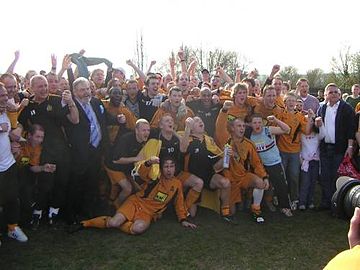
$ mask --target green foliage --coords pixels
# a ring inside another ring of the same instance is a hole
[[[360,79],[360,52],[351,53],[349,46],[344,48],[339,51],[339,57],[333,57],[331,62],[332,66],[332,71],[328,79],[327,83],[333,82],[337,84],[339,88],[345,91],[349,92],[353,84],[359,83]]]
[[[311,89],[319,89],[324,88],[325,84],[325,75],[322,69],[318,68],[314,68],[316,69],[308,70],[306,73],[306,77],[309,83],[310,90]]]
[[[283,81],[290,81],[292,89],[294,89],[296,85],[295,85],[298,79],[301,77],[299,73],[298,72],[297,68],[293,66],[285,66],[279,73]]]

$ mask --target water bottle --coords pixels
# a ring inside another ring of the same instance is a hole
[[[229,168],[230,162],[230,156],[229,152],[230,146],[229,144],[226,144],[224,148],[223,166],[224,169]]]

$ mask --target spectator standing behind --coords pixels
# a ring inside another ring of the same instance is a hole
[[[348,104],[350,104],[353,109],[355,109],[360,101],[360,85],[358,84],[354,84],[351,89],[351,92],[352,94],[348,96],[345,100]]]
[[[294,93],[290,92],[285,96],[285,102],[286,108],[281,118],[282,121],[287,124],[290,128],[290,132],[279,136],[277,141],[281,156],[285,172],[289,187],[291,201],[292,201],[291,209],[296,211],[299,200],[299,184],[300,162],[301,138],[301,133],[307,134],[310,132],[311,122],[306,120],[304,115],[300,112],[296,112],[295,108],[297,97]],[[310,109],[308,115],[312,117],[314,113]]]
[[[122,115],[125,117],[126,123],[125,121],[126,127],[126,128],[130,130],[134,130],[136,122],[136,118],[132,112],[122,103],[122,99],[123,95],[121,89],[119,88],[111,88],[109,92],[109,95],[110,99],[108,100],[102,100],[103,103],[107,112],[114,116],[114,117],[118,117],[118,115]],[[115,125],[108,125],[108,130],[110,139],[110,143],[113,144],[117,136],[120,136],[119,132],[119,130],[121,134],[121,131],[117,122]]]
[[[159,91],[159,80],[156,75],[152,75],[148,76],[145,82],[145,90],[140,94],[142,94],[139,100],[139,108],[140,118],[143,118],[150,122],[154,115],[160,105],[166,98],[164,95],[159,94],[158,89]]]
[[[353,156],[353,144],[355,136],[355,116],[353,108],[347,103],[340,99],[341,92],[335,83],[330,83],[325,88],[325,94],[327,98],[327,102],[321,105],[318,111],[317,115],[321,117],[324,125],[324,134],[325,136],[320,145],[320,164],[321,168],[320,183],[322,192],[319,210],[326,210],[330,209],[332,196],[335,191],[335,182],[337,178],[337,170],[344,157],[345,156]]]
[[[215,133],[215,125],[217,117],[222,106],[218,103],[213,102],[211,90],[207,87],[203,87],[200,91],[200,97],[198,100],[194,100],[187,102],[187,105],[191,108],[195,115],[200,117],[204,122],[206,131],[209,136],[213,137]]]
[[[300,78],[297,82],[296,85],[297,89],[297,93],[303,101],[303,111],[307,111],[306,112],[310,109],[314,112],[318,112],[317,111],[319,107],[319,100],[315,97],[310,94],[309,93],[309,87],[308,80],[304,78]]]
[[[190,108],[186,106],[183,97],[182,92],[180,88],[175,86],[170,89],[169,93],[169,97],[166,101],[162,103],[160,107],[155,113],[150,123],[151,128],[158,128],[161,117],[165,114],[170,114],[174,120],[174,131],[185,131],[185,121],[188,117],[192,117],[195,115]]]
[[[126,93],[126,97],[124,101],[125,106],[132,112],[135,118],[139,118],[140,116],[140,100],[142,96],[142,94],[138,87],[138,82],[135,80],[128,80],[126,84],[126,89],[125,87]]]

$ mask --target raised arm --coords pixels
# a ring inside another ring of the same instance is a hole
[[[180,136],[180,150],[182,153],[186,153],[190,142],[190,137],[191,129],[193,125],[194,121],[193,118],[189,117],[185,120],[185,130],[183,136]]]
[[[195,70],[197,65],[197,61],[193,58],[192,57],[191,62],[187,71],[189,75],[189,77],[194,76],[195,74]]]
[[[272,81],[274,77],[280,70],[280,65],[275,64],[272,68],[271,72],[269,76],[266,80],[261,90],[262,90],[263,93],[263,91],[267,85],[271,85]]]
[[[185,52],[184,52],[182,47],[181,47],[178,53],[178,56],[181,67],[181,71],[182,73],[186,73],[187,75],[187,69],[185,59]]]
[[[146,74],[150,73],[152,68],[156,63],[156,61],[154,60],[152,60]]]
[[[235,83],[240,83],[241,81],[241,72],[242,74],[241,68],[236,68],[236,72]]]
[[[176,65],[175,58],[172,52],[172,56],[169,59],[170,69],[170,73],[173,79],[173,81],[176,81]]]
[[[311,130],[313,126],[315,117],[315,113],[310,109],[309,108],[308,112],[306,121],[307,119],[306,123],[305,132],[303,132],[307,135],[311,133]]]
[[[57,65],[57,58],[55,54],[51,54],[51,64],[52,68],[51,66],[51,71],[50,71],[51,73],[56,75]]]
[[[233,83],[233,81],[229,75],[225,72],[223,68],[219,66],[219,67],[216,68],[216,71],[219,73],[220,77],[221,78],[228,83]]]
[[[72,95],[70,91],[69,90],[65,90],[62,94],[62,102],[66,104],[67,105],[69,109],[69,113],[67,116],[68,120],[73,124],[78,124],[79,122],[79,112],[76,105],[75,104],[74,100],[72,99]]]
[[[19,59],[20,55],[20,51],[18,49],[16,52],[15,50],[15,54],[14,52],[15,56],[14,59],[8,68],[6,72],[9,73],[13,74],[14,72],[15,67]]]
[[[66,54],[63,59],[62,64],[61,70],[59,71],[58,76],[59,80],[62,77],[66,70],[67,71],[70,67],[71,69],[71,57],[67,54]]]
[[[134,69],[137,74],[139,75],[139,79],[144,83],[146,79],[146,76],[141,69],[134,64],[131,60],[127,60],[126,63],[127,64]]]
[[[277,125],[275,126],[269,126],[269,131],[270,129],[271,134],[276,135],[289,134],[290,130],[290,128],[287,124],[280,120],[275,117],[276,116],[271,115],[267,117],[268,122],[271,124],[273,123]]]

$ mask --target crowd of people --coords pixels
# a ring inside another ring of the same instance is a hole
[[[268,78],[262,85],[255,70],[244,77],[238,69],[233,79],[220,66],[213,71],[205,69],[199,70],[195,59],[187,67],[184,52],[180,50],[176,59],[170,58],[170,74],[152,73],[153,61],[146,74],[130,60],[126,62],[137,75],[127,79],[124,68],[114,68],[109,60],[102,58],[86,57],[83,51],[64,56],[60,71],[57,72],[57,58],[51,57],[51,72],[29,70],[23,77],[14,72],[20,55],[17,51],[14,61],[0,78],[0,202],[4,222],[8,227],[8,236],[24,243],[29,239],[19,225],[36,230],[45,222],[54,227],[65,221],[70,231],[91,227],[104,228],[116,227],[129,234],[141,234],[149,227],[151,222],[161,217],[169,203],[173,201],[178,220],[183,227],[196,228],[196,209],[207,201],[224,221],[234,225],[238,223],[235,214],[241,205],[250,209],[251,217],[256,223],[266,222],[261,207],[266,207],[272,212],[279,210],[286,217],[291,217],[295,211],[304,211],[308,209],[330,210],[338,168],[344,157],[357,157],[357,144],[360,140],[356,110],[360,109],[360,85],[352,86],[352,93],[343,100],[341,90],[332,82],[324,88],[324,96],[315,97],[309,93],[309,84],[306,78],[298,79],[295,90],[278,75],[281,66],[274,65]],[[314,205],[314,192],[317,182],[321,187],[321,203]],[[102,64],[107,65],[107,71],[97,68],[90,72],[88,66]],[[99,205],[108,210],[99,216]],[[176,71],[176,61],[182,70]]]

